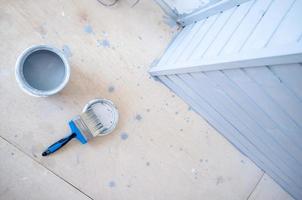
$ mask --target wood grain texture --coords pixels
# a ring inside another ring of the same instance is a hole
[[[91,199],[85,195],[69,184],[65,182],[47,169],[42,166],[38,163],[34,161],[27,155],[22,152],[15,147],[10,144],[6,141],[0,137],[0,157],[2,161],[0,165],[0,199],[10,200],[17,199],[29,199],[33,200],[46,199],[44,200],[61,199],[87,200]]]

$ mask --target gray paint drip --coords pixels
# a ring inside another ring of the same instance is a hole
[[[98,47],[103,46],[101,47],[109,48],[110,47],[110,43],[109,40],[105,39],[101,40],[97,40],[97,45]]]
[[[139,114],[138,113],[135,117],[135,119],[139,121],[142,120],[142,116]]]
[[[93,29],[91,25],[87,24],[84,26],[84,32],[88,33],[89,34],[93,33]]]
[[[112,188],[116,186],[116,183],[114,181],[110,181],[108,184],[108,186]]]
[[[115,91],[115,87],[111,85],[111,86],[108,87],[108,92],[112,93],[113,92]]]
[[[120,136],[122,140],[124,140],[128,139],[128,134],[125,132],[123,132],[123,134],[122,132]]]
[[[32,87],[39,90],[52,90],[56,88],[63,82],[65,75],[65,67],[63,62],[61,58],[56,54],[52,52],[45,50],[38,50],[27,57],[24,63],[23,68],[23,75],[27,83]]]

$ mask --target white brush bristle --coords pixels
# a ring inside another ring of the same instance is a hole
[[[97,136],[97,135],[102,133],[105,129],[105,128],[97,116],[94,112],[92,108],[90,108],[85,112],[80,115],[80,116],[82,120],[85,124],[93,136]]]

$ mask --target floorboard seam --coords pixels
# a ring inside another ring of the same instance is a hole
[[[0,138],[1,138],[11,145],[16,148],[21,152],[31,159],[39,165],[41,166],[50,172],[54,175],[59,178],[66,183],[72,187],[77,190],[81,193],[88,198],[92,200],[95,200],[87,194],[85,193],[77,187],[62,177],[47,167],[43,165],[43,164],[39,162],[30,155],[22,150],[22,149],[15,144],[11,142],[2,136],[0,134]]]
[[[253,188],[252,191],[251,191],[246,199],[246,200],[250,200],[250,198],[253,193],[254,192],[261,181],[265,174],[266,173],[262,171],[262,175],[261,176]]]

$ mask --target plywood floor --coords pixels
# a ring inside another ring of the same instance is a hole
[[[289,195],[247,158],[237,150],[205,121],[196,114],[181,100],[160,83],[152,79],[147,72],[153,60],[160,56],[176,32],[176,27],[172,27],[158,6],[152,1],[142,0],[132,8],[135,1],[120,0],[119,4],[111,8],[104,7],[95,0],[79,1],[64,0],[36,1],[2,0],[0,4],[0,37],[1,41],[0,56],[0,157],[0,199],[133,199],[248,199],[258,200],[267,199],[292,199]],[[14,66],[17,56],[28,46],[41,43],[53,45],[63,50],[69,59],[71,67],[71,78],[69,84],[60,94],[46,98],[35,98],[27,95],[19,89],[14,77]],[[68,133],[67,121],[80,112],[85,103],[96,97],[110,98],[118,107],[120,114],[120,121],[116,130],[108,136],[95,139],[85,146],[74,140],[61,151],[46,158],[39,155],[50,144]]]

